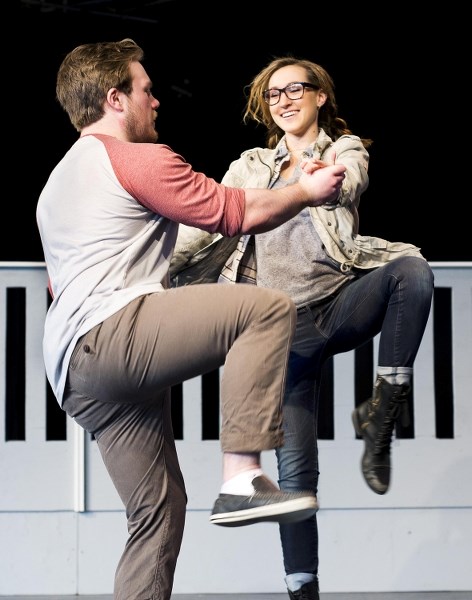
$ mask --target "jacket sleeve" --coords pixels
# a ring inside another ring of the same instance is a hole
[[[340,205],[357,210],[359,203],[361,194],[367,189],[369,182],[368,171],[369,159],[369,155],[361,140],[358,136],[350,135],[344,135],[339,138],[329,147],[321,157],[324,160],[330,161],[334,160],[338,164],[343,164],[346,168],[345,178],[337,202],[329,205],[323,205],[327,209],[333,209]]]
[[[176,244],[169,271],[172,287],[201,283],[216,283],[221,272],[228,258],[235,250],[239,237],[225,237],[220,234],[211,234],[197,228],[180,225]]]

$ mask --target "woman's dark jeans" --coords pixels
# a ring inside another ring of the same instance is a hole
[[[424,259],[413,257],[401,257],[379,268],[361,273],[358,278],[349,282],[331,299],[318,305],[299,309],[295,336],[290,352],[284,407],[284,446],[276,450],[280,485],[282,490],[310,490],[317,493],[318,483],[317,415],[318,411],[320,374],[324,362],[334,355],[355,349],[380,333],[378,365],[385,367],[413,367],[429,316],[434,286],[432,270]],[[316,516],[299,523],[279,526],[286,574],[305,572],[318,575],[318,530]]]

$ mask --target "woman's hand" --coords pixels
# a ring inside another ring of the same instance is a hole
[[[319,159],[313,158],[308,159],[301,160],[300,167],[305,173],[310,174],[321,168],[328,166],[328,163]]]
[[[334,165],[336,161],[336,153],[334,152],[332,156],[332,161],[325,161],[317,158],[305,159],[301,161],[300,166],[303,171],[309,174],[319,169],[327,166]]]

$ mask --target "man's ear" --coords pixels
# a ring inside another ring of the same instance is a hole
[[[107,102],[114,110],[123,111],[124,107],[122,101],[123,93],[116,88],[110,88],[107,94]]]

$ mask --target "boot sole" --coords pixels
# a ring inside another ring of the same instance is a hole
[[[363,438],[362,430],[360,422],[358,417],[357,410],[354,410],[351,415],[352,421],[355,431],[357,435]]]

